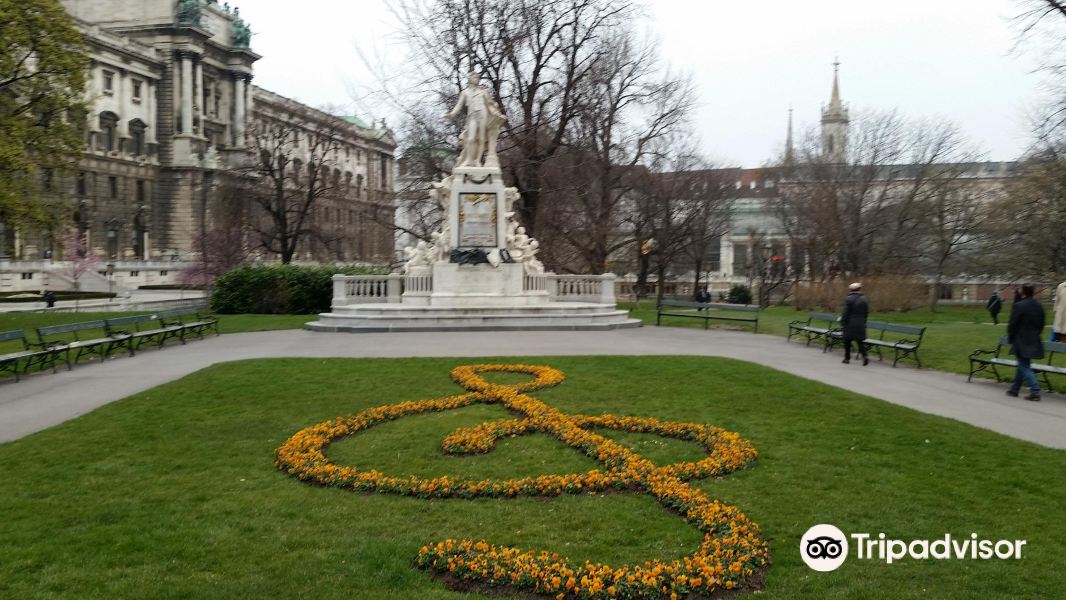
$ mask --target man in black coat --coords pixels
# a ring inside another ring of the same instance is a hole
[[[1026,285],[1021,288],[1021,299],[1013,304],[1008,325],[1008,338],[1018,364],[1015,378],[1007,394],[1014,397],[1018,396],[1023,381],[1028,384],[1030,392],[1025,400],[1040,401],[1040,384],[1031,368],[1031,360],[1044,358],[1042,335],[1045,324],[1045,313],[1043,307],[1034,297],[1034,286]]]
[[[998,314],[1000,313],[1002,306],[1002,302],[998,290],[995,290],[987,302],[986,307],[993,320],[994,324],[998,325]]]
[[[861,283],[852,283],[849,287],[849,293],[844,301],[843,312],[840,319],[844,344],[845,357],[842,363],[849,364],[851,356],[851,343],[855,342],[862,357],[864,366],[868,365],[868,349],[863,342],[866,338],[866,327],[869,310],[867,301],[861,291]]]

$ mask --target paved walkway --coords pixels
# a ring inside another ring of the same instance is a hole
[[[774,367],[792,374],[844,388],[924,412],[939,415],[1054,448],[1066,449],[1066,396],[1052,393],[1039,403],[1005,397],[1005,386],[982,382],[968,384],[962,376],[906,366],[895,369],[875,361],[868,367],[840,364],[841,353],[825,356],[817,349],[786,343],[783,338],[749,333],[676,328],[643,327],[635,329],[599,332],[521,332],[334,334],[294,330],[224,335],[162,350],[148,350],[132,358],[119,357],[100,364],[83,365],[70,372],[36,375],[17,383],[0,381],[0,442],[12,440],[66,421],[113,401],[178,378],[218,362],[262,357],[391,357],[601,355],[689,355],[728,356]]]

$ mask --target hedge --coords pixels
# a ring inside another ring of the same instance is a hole
[[[212,300],[213,311],[225,314],[315,314],[329,311],[332,297],[332,276],[336,274],[358,275],[363,274],[383,274],[385,269],[364,266],[302,265],[286,265],[278,264],[239,267],[225,273],[216,280]]]

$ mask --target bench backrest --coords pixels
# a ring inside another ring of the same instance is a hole
[[[1044,342],[1044,349],[1048,359],[1048,364],[1050,364],[1056,355],[1061,356],[1066,356],[1066,343],[1060,342]]]
[[[826,321],[832,323],[838,322],[838,315],[834,314],[826,313],[813,312],[809,314],[808,320],[808,324],[815,321]]]
[[[89,330],[104,330],[106,326],[104,319],[86,322],[62,324],[58,325],[40,327],[36,328],[38,337],[42,339],[46,336],[51,336],[74,332],[76,340],[78,332]]]
[[[26,339],[25,334],[22,330],[11,330],[13,331],[0,332],[0,341],[5,341],[18,340],[20,339],[24,340]]]
[[[906,325],[875,321],[867,321],[867,329],[876,329],[882,331],[882,337],[884,332],[898,333],[903,335],[918,336],[919,340],[924,335],[925,327],[921,327]]]
[[[133,316],[128,316],[106,319],[106,322],[108,329],[131,325],[136,326],[143,323],[155,321],[156,317],[153,315],[135,315]]]
[[[156,314],[155,317],[162,320],[192,316],[196,316],[198,313],[198,309],[194,307],[189,308],[181,308],[162,311]]]
[[[661,307],[666,306],[671,307],[694,308],[698,308],[718,310],[727,310],[747,312],[758,312],[760,308],[754,305],[746,305],[722,303],[704,303],[689,301],[668,300],[664,299],[659,306]]]

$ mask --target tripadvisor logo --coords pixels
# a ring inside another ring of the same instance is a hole
[[[854,533],[848,536],[835,526],[827,524],[820,524],[812,527],[801,537],[800,546],[801,559],[813,570],[826,572],[835,570],[843,564],[849,553],[849,536],[855,548],[855,558],[861,560],[877,560],[890,564],[901,559],[908,558],[915,560],[954,560],[1021,559],[1026,540],[993,540],[980,538],[976,532],[964,538],[956,538],[949,534],[935,540],[919,539],[908,541],[888,538],[883,532],[874,537],[868,533]]]

